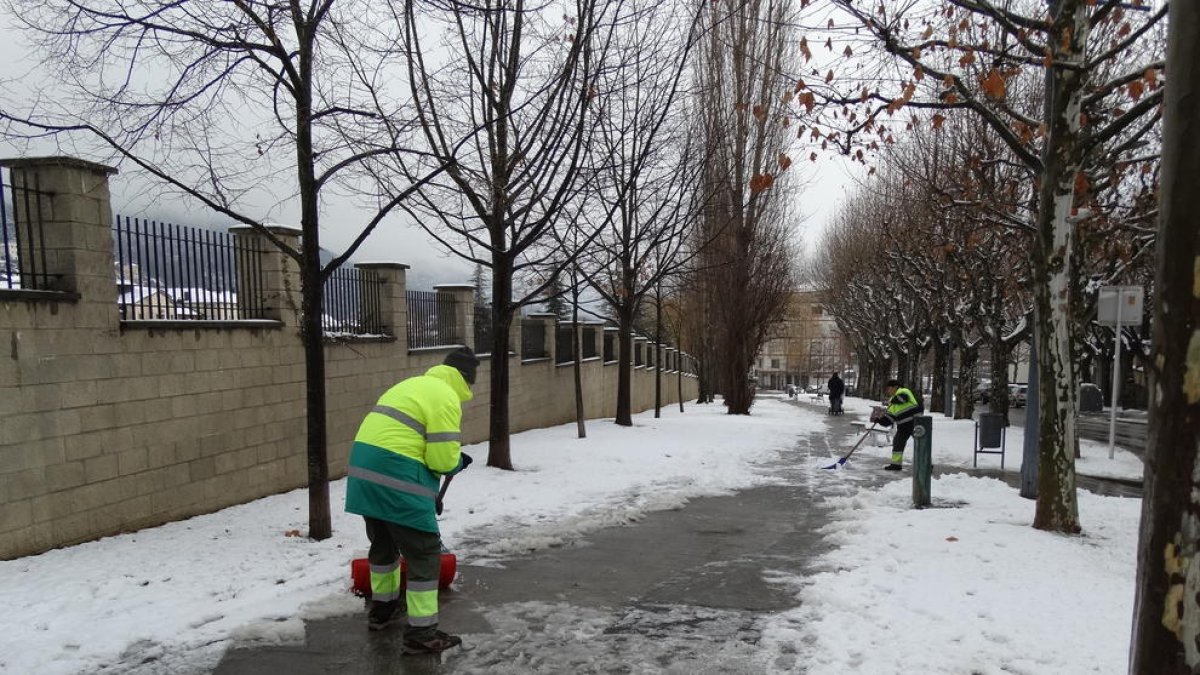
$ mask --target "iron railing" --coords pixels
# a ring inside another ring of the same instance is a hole
[[[478,302],[474,307],[474,342],[476,354],[490,354],[492,350],[493,331],[492,326],[492,305]]]
[[[264,309],[260,294],[254,291],[262,288],[261,250],[254,239],[240,238],[223,232],[187,227],[151,220],[117,216],[113,228],[117,258],[118,306],[121,320],[239,320],[264,318]]]
[[[574,361],[574,326],[570,325],[558,325],[556,333],[556,340],[555,363],[560,364]]]
[[[359,335],[384,335],[388,332],[381,310],[381,304],[383,280],[378,270],[340,267],[333,271],[323,284],[322,328],[325,333]]]
[[[49,290],[62,290],[55,287],[61,275],[48,273],[43,215],[49,205],[49,193],[41,191],[35,174],[33,185],[28,185],[12,177],[11,171],[0,172],[0,242],[3,246],[0,270],[0,289]]]
[[[585,327],[581,329],[582,331],[582,355],[583,359],[593,358],[597,356],[597,352],[595,340],[596,331],[596,327]]]
[[[409,348],[416,348],[463,344],[462,328],[456,320],[454,297],[426,291],[406,291],[408,312],[407,331]]]
[[[549,355],[547,347],[545,325],[542,321],[534,320],[522,321],[522,338],[521,353],[522,359],[528,359],[547,358]]]

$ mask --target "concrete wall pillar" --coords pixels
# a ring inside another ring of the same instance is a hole
[[[10,169],[9,191],[13,202],[13,217],[17,226],[17,249],[21,264],[21,286],[27,290],[53,291],[78,294],[86,303],[107,304],[114,324],[116,320],[116,298],[109,177],[117,172],[114,168],[73,158],[60,156],[0,160],[0,166]]]
[[[366,305],[368,314],[363,317],[369,324],[379,324],[385,332],[395,337],[400,353],[407,354],[408,345],[407,328],[407,317],[406,272],[410,266],[401,263],[373,262],[371,263],[358,263],[353,266],[364,273],[362,279],[364,287],[360,290],[364,299],[378,292],[378,316],[369,313],[375,310],[373,305]]]
[[[552,363],[556,362],[557,332],[557,316],[552,313],[533,313],[525,316],[525,321],[541,325],[541,330],[545,347],[545,353]]]
[[[299,265],[293,258],[285,253],[261,232],[251,226],[233,227],[229,230],[248,253],[247,260],[251,257],[257,257],[258,271],[253,271],[250,265],[239,265],[238,273],[239,283],[238,299],[239,305],[239,319],[263,319],[279,321],[289,326],[299,326],[301,297]],[[299,251],[301,229],[272,225],[268,229],[282,244]]]
[[[470,346],[478,353],[478,347],[475,343],[474,318],[474,300],[475,286],[471,284],[444,284],[433,287],[438,296],[439,314],[439,339],[444,344],[458,344]],[[440,313],[448,305],[452,307],[452,317],[442,317]]]

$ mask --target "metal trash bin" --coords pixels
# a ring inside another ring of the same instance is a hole
[[[1006,439],[1007,418],[1003,413],[989,413],[980,413],[976,423],[975,446],[973,462],[973,466],[978,467],[978,454],[999,454],[1001,458],[1000,468],[1004,470],[1004,458]]]

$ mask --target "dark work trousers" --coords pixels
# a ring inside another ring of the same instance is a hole
[[[912,435],[913,429],[915,422],[915,418],[909,418],[903,422],[896,424],[896,428],[893,441],[893,448],[891,458],[892,464],[902,464],[903,456],[907,444]]]
[[[410,631],[434,630],[437,625],[437,590],[440,573],[442,545],[439,533],[422,531],[379,519],[364,517],[367,535],[370,541],[368,558],[372,572],[372,585],[381,582],[387,587],[398,588],[399,563],[402,555],[406,563],[406,594]],[[395,587],[386,581],[386,577],[389,573],[397,575]]]

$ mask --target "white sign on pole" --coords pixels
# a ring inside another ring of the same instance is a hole
[[[1119,314],[1121,323],[1125,325],[1140,325],[1142,320],[1144,297],[1144,288],[1140,286],[1105,286],[1100,288],[1097,305],[1097,324],[1108,326],[1116,325],[1118,318],[1118,306],[1120,306]]]
[[[1144,289],[1140,286],[1109,286],[1101,287],[1098,298],[1098,310],[1097,323],[1114,326],[1114,360],[1112,372],[1111,405],[1109,432],[1109,458],[1113,460],[1115,453],[1115,431],[1119,408],[1118,404],[1120,383],[1121,329],[1122,325],[1140,325],[1142,320]]]

